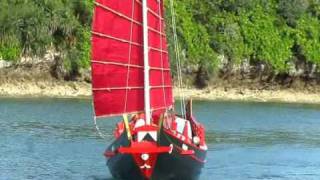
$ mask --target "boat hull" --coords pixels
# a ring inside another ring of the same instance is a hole
[[[185,143],[168,132],[160,130],[159,146],[173,146],[172,152],[171,154],[167,153],[159,154],[157,159],[151,179],[156,180],[194,180],[199,179],[199,176],[204,165],[204,160],[207,152],[196,147],[191,145],[187,145],[189,150],[193,150],[195,152],[191,155],[182,154],[182,145]],[[135,161],[132,155],[126,154],[117,153],[111,157],[109,157],[107,161],[107,165],[110,171],[114,178],[118,179],[129,180],[141,180],[145,179]],[[128,147],[130,144],[124,132],[120,137],[111,144],[107,150],[108,151],[112,151],[120,147]]]

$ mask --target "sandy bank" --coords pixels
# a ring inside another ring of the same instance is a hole
[[[204,90],[188,89],[183,89],[181,92],[187,97],[191,97],[194,99],[213,100],[236,101],[244,101],[267,102],[276,102],[297,103],[320,104],[320,93],[314,93],[307,91],[297,91],[289,89],[285,90],[254,90],[242,89],[238,88],[225,90],[224,88],[217,88],[211,89],[209,88]],[[0,96],[5,97],[13,97],[17,98],[22,97],[45,97],[68,98],[90,98],[91,94],[91,85],[87,83],[83,82],[71,82],[57,81],[55,82],[27,82],[5,83],[0,84]],[[179,90],[175,87],[174,92],[176,98],[181,98],[181,94]]]
[[[91,95],[91,85],[87,83],[83,82],[62,82],[59,81],[55,82],[22,82],[6,83],[0,84],[0,96],[5,97],[12,97],[16,98],[23,97],[45,97],[68,98],[75,98],[90,97]]]
[[[181,92],[185,94],[186,97],[192,97],[196,99],[212,100],[233,101],[239,101],[262,102],[276,102],[295,103],[318,104],[320,104],[320,93],[314,93],[306,91],[305,92],[301,92],[289,89],[287,90],[256,90],[240,89],[242,90],[236,89],[230,89],[226,91],[222,88],[216,88],[214,89],[199,90],[191,89],[183,89]],[[175,90],[176,97],[180,97],[178,90]]]

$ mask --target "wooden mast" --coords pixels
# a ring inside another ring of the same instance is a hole
[[[150,70],[149,63],[149,53],[148,34],[148,13],[147,0],[142,0],[143,22],[143,37],[144,57],[144,102],[145,112],[146,124],[149,125],[151,124],[151,119],[150,100],[150,83],[149,74]]]

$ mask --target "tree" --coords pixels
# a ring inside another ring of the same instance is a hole
[[[181,46],[180,53],[185,55],[183,58],[184,61],[182,63],[184,67],[191,66],[195,66],[197,69],[197,78],[195,83],[200,86],[206,85],[207,76],[217,67],[217,55],[215,51],[210,47],[210,36],[205,26],[200,23],[198,23],[196,18],[198,10],[196,7],[202,2],[194,0],[187,0],[183,1],[174,1],[174,6],[176,11],[177,25],[177,33],[179,37],[179,43]],[[174,42],[171,35],[173,33],[169,30],[173,27],[170,21],[172,17],[171,11],[167,12],[167,20],[169,26],[167,29],[169,33],[170,50],[171,54],[174,52],[173,45]],[[171,6],[167,5],[167,10]],[[176,61],[170,61],[174,63]]]
[[[301,49],[301,53],[306,57],[307,61],[311,62],[315,64],[320,65],[320,31],[319,26],[320,28],[320,22],[318,18],[312,17],[309,15],[304,15],[298,22],[297,24],[296,37],[297,44],[299,45]]]
[[[290,30],[287,26],[283,25],[283,26],[276,25],[276,16],[271,12],[265,12],[262,7],[257,7],[255,10],[249,13],[242,14],[240,19],[241,23],[241,27],[245,42],[252,51],[253,52],[251,61],[261,61],[265,62],[271,66],[277,72],[281,72],[286,71],[286,65],[288,61],[292,57],[292,53],[291,49],[293,46],[293,41],[290,36]]]
[[[292,27],[294,27],[296,26],[296,22],[306,11],[309,7],[309,0],[280,0],[279,2],[278,9],[278,13],[285,19],[287,24]]]
[[[41,56],[50,48],[54,48],[60,52],[66,68],[73,74],[77,74],[80,68],[86,68],[89,66],[90,38],[90,30],[92,15],[93,1],[91,0],[80,1],[50,0],[2,0],[0,3],[0,56],[8,60],[16,60],[21,56]]]

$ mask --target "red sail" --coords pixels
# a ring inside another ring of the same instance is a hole
[[[98,117],[104,117],[120,115],[125,113],[144,112],[144,72],[143,49],[142,3],[141,0],[95,0],[94,20],[92,30],[92,83],[95,115]],[[150,94],[151,108],[153,111],[158,110],[164,110],[173,105],[172,91],[172,87],[168,54],[163,15],[163,0],[148,0],[148,27],[149,47],[150,83]]]

